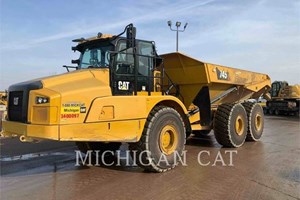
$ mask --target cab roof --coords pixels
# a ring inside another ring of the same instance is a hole
[[[107,39],[109,39],[115,36],[111,34],[104,34],[98,33],[98,35],[93,37],[88,38],[84,39],[86,38],[81,38],[78,42],[78,44],[82,44],[88,42],[96,40]]]

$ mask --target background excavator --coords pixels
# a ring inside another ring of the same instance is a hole
[[[288,82],[284,81],[276,81],[272,83],[270,92],[271,96],[271,99],[266,102],[266,106],[264,108],[264,112],[267,114],[274,115],[272,114],[278,115],[282,114],[299,116],[300,100],[300,84],[293,85],[289,85]]]

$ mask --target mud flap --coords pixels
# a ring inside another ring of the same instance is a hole
[[[207,126],[211,125],[211,108],[209,92],[209,88],[206,86],[204,87],[202,87],[198,94],[196,96],[194,100],[193,99],[193,104],[197,106],[199,108],[200,112],[200,125],[203,126]]]

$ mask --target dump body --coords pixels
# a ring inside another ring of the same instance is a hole
[[[248,71],[224,66],[206,63],[195,59],[180,53],[170,53],[168,54],[161,55],[164,59],[164,65],[166,74],[167,74],[172,82],[176,84],[179,89],[180,96],[179,97],[188,109],[190,107],[197,95],[203,87],[208,86],[210,101],[214,106],[223,103],[231,103],[240,102],[250,98],[257,98],[268,91],[270,87],[270,79],[268,75]],[[167,87],[168,83],[168,79],[164,79],[164,86]],[[221,98],[222,94],[230,90],[228,94]]]

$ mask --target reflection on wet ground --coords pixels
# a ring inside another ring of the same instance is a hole
[[[12,161],[16,161],[27,160],[31,159],[44,157],[51,156],[60,156],[67,155],[66,153],[56,152],[52,153],[33,153],[21,155],[9,157],[5,157],[1,158],[0,156],[0,161],[5,161],[3,162]]]

